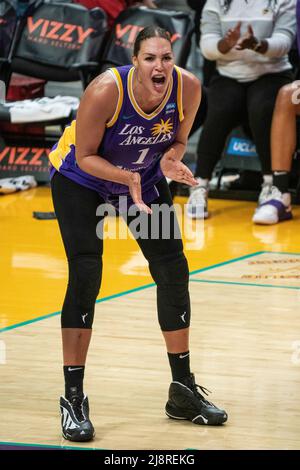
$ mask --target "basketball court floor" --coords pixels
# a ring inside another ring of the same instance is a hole
[[[12,442],[16,447],[20,444],[105,449],[300,449],[300,308],[300,237],[299,232],[300,206],[294,207],[294,221],[268,227],[252,225],[251,219],[255,206],[253,202],[210,200],[211,218],[197,226],[196,237],[193,224],[185,235],[186,249],[191,275],[190,289],[192,302],[191,365],[198,382],[213,392],[208,399],[227,410],[229,419],[225,426],[217,427],[196,426],[189,422],[171,420],[163,413],[171,378],[163,339],[157,324],[155,290],[148,269],[135,241],[131,239],[105,239],[103,285],[96,307],[93,336],[86,369],[85,390],[89,396],[92,420],[97,432],[95,441],[84,444],[72,444],[61,437],[58,399],[63,392],[63,380],[59,314],[66,284],[67,267],[56,220],[35,220],[32,215],[33,211],[53,211],[49,187],[40,187],[23,192],[0,197],[1,242],[0,255],[1,262],[0,277],[1,291],[0,308],[0,412],[2,419],[0,434],[0,447]],[[186,199],[178,198],[179,212]],[[123,224],[112,220],[112,224]]]

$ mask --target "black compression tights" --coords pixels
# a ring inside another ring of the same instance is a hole
[[[54,206],[60,229],[69,265],[69,280],[62,312],[61,322],[63,328],[92,328],[94,312],[94,305],[101,285],[103,241],[96,236],[96,227],[100,220],[96,213],[97,207],[105,202],[96,192],[73,182],[57,172],[52,179],[52,193]],[[171,237],[163,238],[161,226],[158,239],[136,237],[137,242],[149,264],[151,274],[157,285],[157,302],[159,323],[163,331],[172,331],[188,327],[190,319],[190,306],[188,288],[188,266],[183,251],[182,239],[178,237],[179,230],[176,216],[172,217]],[[165,204],[172,207],[172,200],[166,180],[162,179],[157,185],[160,195],[152,204]],[[153,216],[145,215],[148,219],[150,233]],[[134,217],[128,217],[127,223],[133,222]]]

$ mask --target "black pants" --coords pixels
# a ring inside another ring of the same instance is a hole
[[[192,128],[191,129],[189,136],[190,137],[202,126],[206,118],[208,110],[208,88],[204,86],[202,86],[201,95],[201,100],[200,105],[197,111]]]
[[[226,140],[230,132],[239,125],[248,122],[252,135],[261,162],[263,174],[271,173],[270,132],[273,112],[277,95],[280,88],[292,81],[293,76],[291,71],[274,74],[267,74],[252,82],[246,83],[241,83],[236,80],[222,76],[218,73],[212,78],[208,91],[208,107],[207,114],[197,148],[197,159],[196,176],[210,179],[214,168],[217,162],[221,157]]]
[[[53,201],[69,265],[69,282],[62,312],[62,327],[81,327],[80,323],[83,312],[91,312],[93,317],[94,305],[101,284],[102,266],[103,240],[96,235],[96,227],[102,217],[96,216],[97,207],[105,201],[94,191],[77,184],[57,172],[51,182]],[[166,239],[163,230],[163,220],[160,225],[157,237],[135,238],[148,262],[151,274],[157,285],[158,311],[159,320],[161,327],[164,331],[172,331],[189,325],[180,323],[180,314],[187,312],[185,319],[189,318],[190,314],[188,287],[188,267],[186,259],[183,253],[183,246],[175,212],[171,218],[171,225],[170,236]],[[160,196],[151,204],[165,204],[172,208],[172,200],[166,180],[162,179],[157,185]],[[151,215],[143,214],[143,217],[148,218],[149,235],[151,232],[151,225],[154,221]],[[129,225],[136,217],[128,217]]]

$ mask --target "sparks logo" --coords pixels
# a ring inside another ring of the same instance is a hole
[[[173,123],[169,121],[172,119],[170,118],[166,121],[165,122],[162,118],[160,121],[160,123],[156,123],[151,129],[152,134],[153,136],[163,134],[167,134],[173,131]]]
[[[80,25],[70,24],[49,20],[44,18],[40,18],[36,20],[32,17],[27,17],[28,40],[37,41],[45,41],[46,45],[49,41],[51,45],[56,46],[59,44],[70,44],[74,45],[74,43],[81,47],[86,40],[95,30],[94,28],[87,28],[85,31]]]

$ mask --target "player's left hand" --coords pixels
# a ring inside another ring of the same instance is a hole
[[[161,169],[164,175],[172,180],[177,182],[186,184],[190,186],[194,186],[198,184],[193,175],[193,174],[187,166],[180,161],[175,158],[175,151],[171,150],[166,153],[162,158],[160,163]]]

